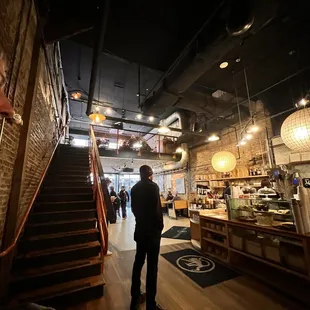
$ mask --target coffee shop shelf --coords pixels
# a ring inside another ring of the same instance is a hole
[[[226,242],[219,242],[215,240],[209,238],[203,237],[202,238],[202,239],[208,242],[212,243],[221,247],[227,248],[228,247]]]
[[[227,258],[223,258],[222,256],[211,253],[204,251],[203,253],[207,256],[209,256],[218,260],[222,261],[226,263],[228,263],[228,259]]]
[[[203,226],[202,228],[201,226],[202,229],[208,231],[213,232],[213,233],[222,235],[226,237],[227,235],[227,233],[222,231],[219,231],[214,229],[208,228]]]
[[[247,257],[258,261],[268,265],[272,267],[274,267],[282,271],[287,272],[296,276],[301,277],[307,280],[309,280],[309,278],[308,276],[304,274],[290,269],[269,261],[265,259],[260,258],[254,255],[235,249],[231,247],[229,247],[230,252],[231,251]]]
[[[217,181],[234,180],[250,179],[261,178],[269,178],[269,176],[267,175],[256,175],[254,176],[235,177],[231,177],[223,178],[210,179],[209,181]]]
[[[200,217],[201,238],[202,242],[201,246],[201,250],[204,254],[212,256],[216,259],[223,261],[223,258],[208,252],[208,243],[212,243],[228,250],[228,257],[227,261],[228,265],[233,265],[242,258],[258,262],[270,268],[274,268],[280,272],[301,278],[310,282],[310,236],[281,230],[273,227],[267,227],[256,225],[252,223],[246,223],[235,220],[229,220],[225,217],[202,215]],[[278,239],[282,243],[282,248],[271,248],[267,241],[270,236]],[[226,237],[224,244],[206,237],[208,231],[213,234],[217,234]],[[225,232],[206,227],[207,223],[211,223],[225,228]],[[253,232],[248,236],[247,234],[234,238],[236,232],[241,229],[241,232]],[[257,240],[259,233],[267,238],[265,243],[261,243]],[[248,238],[255,232],[256,239],[253,240]],[[249,253],[249,249],[244,246],[250,246],[253,253]],[[289,247],[294,247],[294,252],[290,252]],[[257,246],[258,254],[255,254],[255,246]],[[290,261],[286,260],[288,259],[286,252],[289,253]],[[302,262],[296,265],[296,259]],[[266,245],[269,249],[266,253]],[[293,258],[295,263],[291,263]]]

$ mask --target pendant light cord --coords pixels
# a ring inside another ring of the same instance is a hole
[[[239,121],[240,129],[240,133],[241,135],[242,127],[242,122],[241,118],[240,105],[238,96],[238,92],[236,84],[235,74],[233,70],[232,72],[233,76],[233,85],[235,93],[237,106]]]
[[[249,91],[248,82],[246,70],[244,67],[244,76],[245,80],[246,88],[247,93],[248,101],[249,110],[251,118],[251,120],[253,116],[252,113],[250,105],[250,96]]]

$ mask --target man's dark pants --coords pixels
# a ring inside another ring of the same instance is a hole
[[[159,253],[160,247],[160,236],[155,238],[147,239],[145,240],[137,241],[137,246],[135,260],[133,267],[132,281],[131,294],[132,298],[131,309],[136,309],[135,307],[138,300],[140,293],[141,279],[141,271],[145,261],[146,256],[147,258],[147,267],[146,290],[146,309],[151,310],[156,309],[156,303],[155,299],[157,290],[157,282],[158,260]]]
[[[122,200],[121,205],[122,213],[122,217],[123,219],[127,217],[126,203],[127,205],[126,200],[124,203]]]

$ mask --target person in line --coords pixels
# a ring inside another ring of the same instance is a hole
[[[158,185],[152,181],[153,172],[150,166],[144,165],[140,167],[140,181],[132,187],[131,194],[131,200],[132,210],[135,217],[136,223],[134,238],[136,242],[136,254],[132,272],[131,301],[130,310],[136,310],[145,300],[145,294],[141,294],[141,271],[147,256],[146,298],[146,309],[151,310],[162,309],[155,301],[157,290],[158,259],[160,247],[161,234],[164,226]]]
[[[231,195],[231,193],[230,182],[227,180],[225,180],[224,183],[225,188],[224,189],[223,194],[221,198],[221,199],[225,199],[226,197]]]
[[[111,201],[113,205],[114,209],[116,215],[120,216],[120,209],[119,211],[120,205],[120,200],[114,188],[114,186],[110,186],[110,193]]]
[[[168,194],[166,198],[166,201],[171,201],[175,198],[174,197],[171,191],[169,189]]]
[[[125,220],[127,217],[126,206],[127,208],[127,200],[129,203],[130,199],[128,192],[125,190],[125,186],[123,186],[122,185],[121,190],[119,193],[120,201],[122,212],[122,218]]]

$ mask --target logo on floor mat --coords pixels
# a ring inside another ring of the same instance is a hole
[[[198,255],[187,255],[181,257],[177,259],[176,263],[178,267],[185,271],[191,272],[194,273],[204,273],[212,271],[215,267],[215,263],[211,260],[202,256]]]

